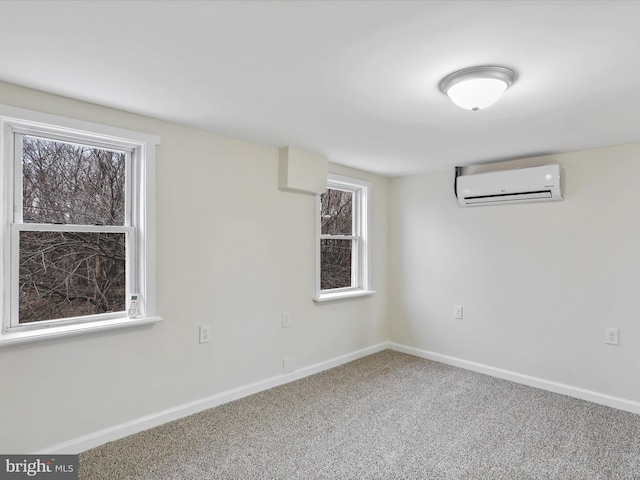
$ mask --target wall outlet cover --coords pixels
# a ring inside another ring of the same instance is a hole
[[[605,331],[605,342],[606,344],[615,345],[619,345],[619,329],[615,328],[606,328]]]
[[[212,328],[208,325],[203,325],[199,327],[199,343],[201,344],[208,343],[211,341],[211,337],[210,333]]]

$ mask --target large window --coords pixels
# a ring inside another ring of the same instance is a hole
[[[2,162],[4,194],[2,240],[3,249],[2,274],[3,293],[1,345],[82,331],[157,321],[153,316],[153,279],[152,164],[152,150],[158,142],[155,137],[121,131],[126,137],[112,135],[116,129],[1,107],[0,112],[18,113],[20,117],[2,116],[3,137]],[[138,310],[134,313],[127,310],[129,297],[138,294]],[[52,123],[33,121],[32,117],[43,118]],[[68,128],[68,124],[85,128]]]
[[[370,193],[370,183],[355,179],[330,175],[326,192],[318,196],[318,228],[319,232],[317,256],[318,270],[316,301],[320,301],[351,296],[373,293],[369,290],[368,269],[368,205]]]

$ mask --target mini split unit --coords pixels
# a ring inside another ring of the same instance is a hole
[[[473,206],[562,200],[560,177],[560,166],[556,164],[543,166],[460,176],[456,180],[456,194],[461,206]]]

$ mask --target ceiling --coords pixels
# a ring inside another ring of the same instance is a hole
[[[0,1],[0,43],[4,46],[0,64],[0,80],[272,146],[290,146],[325,155],[330,161],[389,176],[412,174],[474,164],[640,142],[640,1],[213,1]],[[519,79],[494,106],[477,112],[458,109],[438,88],[439,80],[456,69],[485,64],[503,65],[518,71]]]

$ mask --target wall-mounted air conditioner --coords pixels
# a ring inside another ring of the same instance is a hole
[[[543,166],[485,173],[458,176],[456,182],[456,192],[460,205],[465,206],[494,205],[499,204],[562,200],[560,177],[560,166],[556,164]]]

